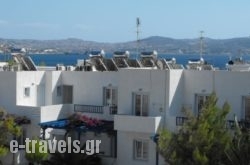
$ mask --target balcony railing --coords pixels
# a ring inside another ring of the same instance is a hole
[[[184,124],[188,119],[187,117],[181,117],[177,116],[176,119],[176,126],[183,126]]]
[[[176,119],[176,126],[183,126],[184,124],[188,119],[187,117],[181,117],[177,116]],[[242,120],[237,122],[239,123],[238,124],[240,128],[246,128],[250,129],[250,121]],[[236,126],[236,124],[234,120],[227,120],[226,124],[226,128],[230,129],[234,129]]]
[[[77,112],[95,113],[98,114],[104,114],[104,111],[108,110],[104,107],[107,107],[109,110],[110,111],[106,113],[109,113],[111,115],[117,114],[117,106],[101,106],[89,105],[85,105],[75,104],[74,107],[74,111]]]
[[[76,104],[74,106],[74,111],[77,112],[82,112],[93,113],[97,113],[102,114],[103,112],[103,106],[86,105],[82,105]]]
[[[242,128],[248,128],[249,130],[250,126],[250,121],[241,120],[243,121],[238,121],[239,127]],[[227,128],[232,129],[234,129],[236,126],[236,124],[234,120],[227,120]]]
[[[110,106],[109,109],[109,113],[112,115],[117,114],[117,106]]]

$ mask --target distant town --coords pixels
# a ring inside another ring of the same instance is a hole
[[[137,41],[133,41],[117,43],[104,43],[71,38],[62,40],[31,40],[25,39],[21,40],[13,39],[0,39],[0,53],[2,54],[7,53],[12,51],[12,50],[25,48],[25,52],[29,54],[86,54],[91,51],[96,50],[104,49],[106,53],[111,53],[115,51],[120,51],[127,50],[133,53],[137,51]],[[155,50],[161,54],[199,54],[200,48],[199,42],[199,38],[193,39],[175,39],[164,37],[154,36],[139,40],[139,51],[150,51]],[[222,54],[235,55],[246,55],[250,54],[250,37],[244,37],[242,38],[222,39],[218,39],[204,38],[204,54],[218,55]]]

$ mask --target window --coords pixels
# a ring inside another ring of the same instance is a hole
[[[25,87],[24,90],[24,96],[26,97],[30,97],[30,87]]]
[[[246,97],[244,97],[243,101],[244,115],[244,119],[248,121],[250,121],[250,96]]]
[[[141,160],[146,160],[148,159],[149,143],[147,140],[134,140],[134,159]]]
[[[142,93],[134,93],[134,109],[133,107],[135,115],[138,116],[148,116],[149,102],[149,98],[148,94]]]
[[[71,85],[63,85],[62,89],[63,89],[62,95],[63,93],[63,99],[62,97],[63,101],[63,104],[72,104],[73,102],[73,86]]]
[[[56,92],[58,97],[62,96],[62,86],[57,86]]]
[[[198,116],[199,116],[205,103],[209,96],[207,95],[196,95],[196,107],[195,105],[196,109],[196,112]]]
[[[104,106],[108,106],[117,105],[117,89],[113,87],[105,87],[104,89],[104,93],[103,91],[104,95],[103,102]]]

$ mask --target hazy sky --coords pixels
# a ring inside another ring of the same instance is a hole
[[[200,30],[205,31],[204,36],[212,38],[221,39],[237,37],[246,37],[250,35],[250,0],[0,0],[0,38],[25,39],[54,39],[77,38],[85,40],[104,42],[120,42],[136,40],[136,18],[139,17],[141,21],[141,38],[145,38],[151,36],[162,36],[174,38],[197,38]]]

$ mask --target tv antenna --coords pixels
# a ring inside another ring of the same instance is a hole
[[[140,25],[141,23],[139,17],[137,17],[136,22],[136,27],[137,41],[137,51],[136,60],[138,58],[139,54],[139,44],[140,40],[139,35],[140,31],[139,27],[140,29]]]
[[[204,31],[200,31],[200,59],[202,59],[203,53],[203,49],[204,43],[203,42],[204,38],[203,35]]]

